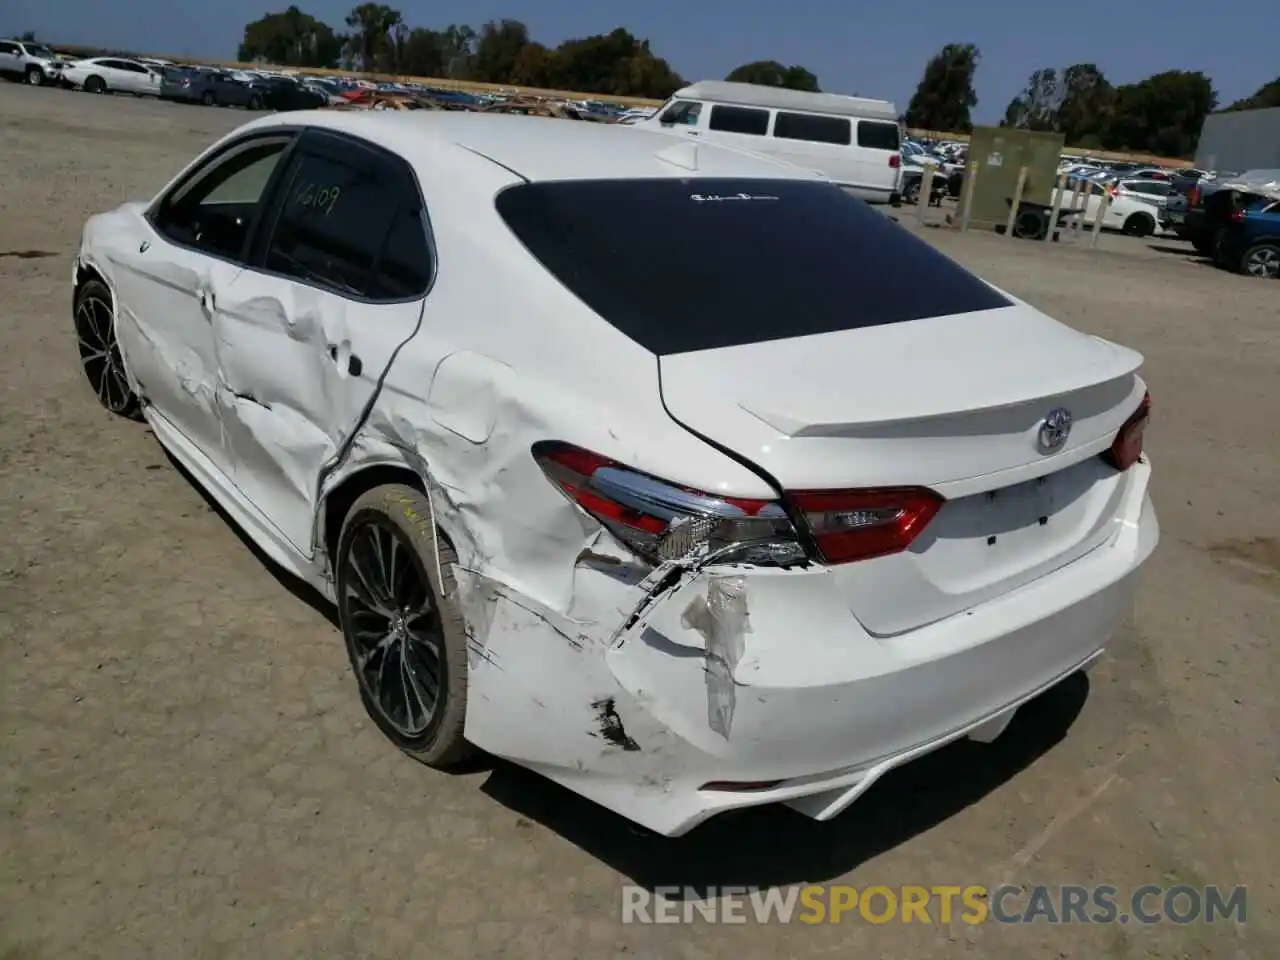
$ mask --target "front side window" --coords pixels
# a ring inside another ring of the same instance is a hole
[[[667,108],[659,121],[664,125],[673,125],[696,126],[701,111],[702,103],[687,101],[678,101]]]
[[[28,43],[24,45],[27,54],[33,58],[44,59],[56,59],[56,55],[52,49],[44,45]]]
[[[302,152],[295,161],[266,253],[265,266],[268,270],[329,289],[343,295],[376,300],[407,299],[425,292],[430,276],[430,260],[416,198],[407,196],[401,178],[373,163],[356,160],[349,163],[328,154]]]
[[[774,136],[778,138],[841,145],[849,145],[851,141],[851,122],[845,118],[785,112],[780,111],[776,117],[774,127]]]
[[[285,137],[259,142],[252,142],[228,151],[179,185],[161,202],[151,216],[156,229],[175,243],[222,257],[238,260],[245,256],[247,240],[270,179],[289,141]]]
[[[761,136],[767,135],[770,113],[766,110],[724,105],[712,106],[709,124],[711,130]]]
[[[864,148],[891,151],[899,150],[901,142],[901,132],[898,124],[884,121],[859,120],[857,127],[857,146]]]

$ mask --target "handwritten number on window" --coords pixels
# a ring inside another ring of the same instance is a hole
[[[326,217],[330,215],[341,194],[341,189],[337,186],[322,186],[313,182],[308,182],[303,185],[296,195],[296,200],[299,206],[305,210],[320,212]]]

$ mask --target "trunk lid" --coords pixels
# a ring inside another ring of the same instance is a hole
[[[1098,458],[1139,403],[1146,387],[1136,375],[1143,358],[1132,350],[1077,332],[1018,302],[1005,308],[660,357],[663,401],[675,421],[764,469],[785,492],[919,485],[934,489],[948,501],[906,553],[831,567],[855,614],[872,633],[890,634],[933,622],[1068,563],[1107,540],[1125,478]],[[1059,407],[1069,411],[1073,422],[1065,442],[1049,451],[1039,441],[1046,415]]]

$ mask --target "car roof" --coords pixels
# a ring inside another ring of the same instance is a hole
[[[707,80],[694,83],[677,91],[673,97],[773,109],[796,110],[859,118],[898,121],[898,114],[893,102],[829,93],[802,91],[740,82]]]
[[[411,160],[425,160],[431,150],[456,149],[484,157],[529,181],[712,177],[778,179],[826,179],[805,168],[724,145],[695,141],[684,136],[620,125],[540,117],[448,111],[334,111],[318,110],[283,114],[257,120],[247,126],[258,128],[285,125],[307,125],[346,133],[382,146]]]

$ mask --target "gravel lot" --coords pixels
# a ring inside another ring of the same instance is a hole
[[[1280,287],[1215,271],[1167,242],[1104,237],[1102,252],[931,230],[922,233],[951,255],[1063,321],[1143,350],[1157,413],[1149,435],[1163,535],[1129,624],[1090,679],[1076,678],[1024,710],[995,746],[960,745],[896,773],[834,823],[820,826],[780,808],[721,818],[680,841],[656,841],[550,784],[502,766],[446,777],[403,758],[364,719],[339,636],[323,607],[275,574],[168,460],[145,428],[101,411],[77,366],[69,307],[71,258],[86,215],[154,192],[205,144],[247,118],[243,112],[0,85],[0,530],[0,960],[82,957],[389,957],[694,958],[719,957],[1273,958],[1280,955],[1275,871],[1280,819],[1278,620],[1280,590],[1280,451],[1274,426],[1280,406]],[[1031,883],[1249,885],[1247,925],[872,925],[856,918],[835,926],[622,925],[622,885],[784,884],[838,880],[861,885]]]

